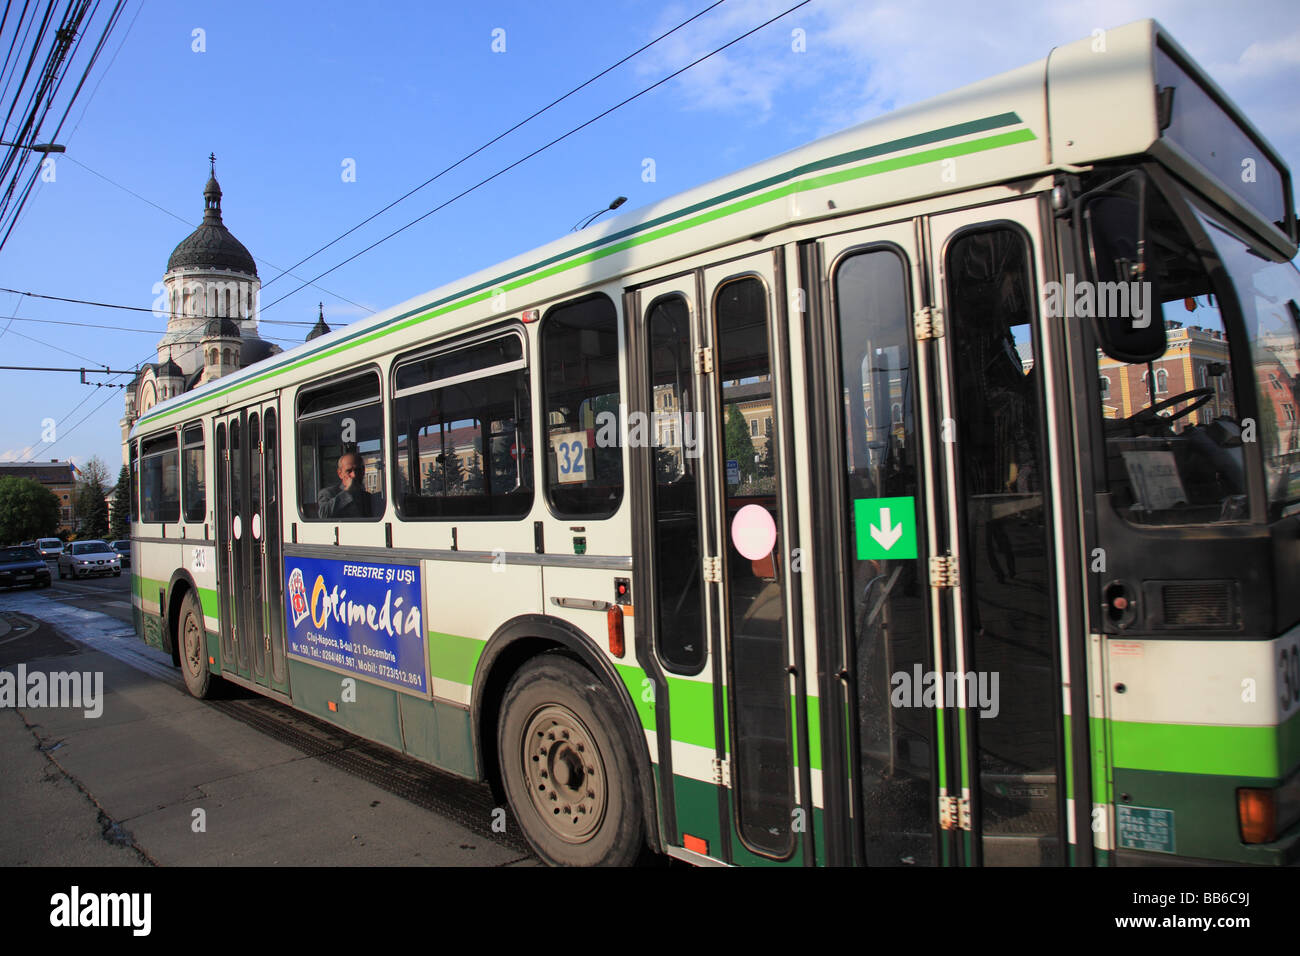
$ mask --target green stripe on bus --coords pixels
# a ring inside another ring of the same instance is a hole
[[[668,677],[669,699],[671,710],[670,736],[675,741],[710,748],[716,747],[714,728],[714,685],[708,682],[692,681]]]
[[[556,256],[509,275],[521,277],[513,280],[503,276],[475,288],[432,303],[427,311],[414,310],[395,317],[376,329],[361,331],[318,352],[188,400],[154,418],[145,413],[139,424],[159,424],[186,411],[191,406],[273,378],[413,326],[491,298],[497,288],[508,292],[618,253],[739,212],[801,192],[942,160],[1036,140],[1030,128],[1021,129],[845,169],[804,180],[790,182],[808,169],[836,165],[887,146],[890,152],[909,147],[898,143],[935,141],[928,133],[820,161],[743,188],[746,193],[778,181],[786,184],[658,228],[648,222],[634,228],[642,233],[617,242],[624,232],[597,240],[605,246],[577,256],[590,245],[560,254],[566,261],[556,262]],[[1019,121],[1013,112],[933,131],[937,138],[947,139]],[[743,191],[738,189],[708,202],[715,204]],[[671,214],[672,219],[689,213],[684,210]]]
[[[1089,724],[1091,741],[1093,786],[1092,800],[1094,804],[1113,802],[1111,773],[1109,758],[1109,722],[1105,718],[1089,717]]]
[[[1280,726],[1237,727],[1218,725],[1195,725],[1110,721],[1114,768],[1215,775],[1281,779],[1300,761],[1300,716],[1299,712]]]
[[[203,613],[206,617],[210,617],[215,619],[219,619],[220,602],[218,593],[215,589],[197,588]]]
[[[131,580],[132,593],[146,603],[146,610],[156,609],[159,591],[167,592],[167,582],[138,575],[132,575]],[[217,590],[199,587],[197,589],[202,611],[205,616],[217,619],[220,615],[220,600]]]
[[[614,663],[615,668],[626,687],[643,729],[656,730],[655,704],[652,684],[643,670],[637,666]]]
[[[428,650],[432,677],[471,686],[479,659],[485,646],[484,641],[441,632],[428,631]]]
[[[819,698],[810,695],[807,699],[807,714],[810,760],[810,764],[813,769],[821,769],[823,765],[823,758],[820,731],[819,706]]]

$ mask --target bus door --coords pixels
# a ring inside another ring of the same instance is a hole
[[[942,626],[934,693],[944,709],[939,758],[947,774],[939,824],[951,862],[972,865],[1058,865],[1069,862],[1065,745],[1062,645],[1070,633],[1061,609],[1065,600],[1067,551],[1078,551],[1060,529],[1073,526],[1061,503],[1073,469],[1062,466],[1061,428],[1049,412],[1063,386],[1045,334],[1059,335],[1041,313],[1045,253],[1038,200],[1026,199],[931,218],[925,225],[931,289],[924,305],[938,308],[918,354],[934,369],[935,397],[927,411],[929,431],[939,439],[941,501],[934,507],[940,531],[931,558],[930,586]]]
[[[925,694],[926,676],[945,669],[946,650],[935,627],[942,616],[929,583],[929,562],[942,526],[935,515],[938,435],[930,411],[935,400],[934,370],[917,351],[913,326],[927,297],[916,222],[908,221],[804,242],[799,248],[801,285],[808,290],[806,374],[811,454],[809,533],[816,611],[806,628],[817,636],[827,863],[879,866],[935,865],[950,859],[941,836],[938,806],[955,785],[943,760],[946,727],[939,701]]]
[[[221,611],[223,665],[228,669],[233,662],[236,675],[280,691],[288,691],[281,586],[282,571],[280,529],[279,420],[276,405],[255,406],[218,419],[218,570]]]
[[[642,385],[639,399],[656,413],[657,445],[641,457],[640,481],[650,501],[637,552],[649,572],[649,614],[636,622],[651,644],[650,672],[660,674],[656,706],[660,760],[670,780],[675,839],[687,849],[730,862],[804,861],[811,836],[809,788],[797,758],[806,730],[802,683],[791,664],[799,658],[790,606],[793,469],[783,466],[782,451],[790,441],[783,398],[788,392],[788,350],[784,337],[784,274],[779,254],[769,250],[637,291],[641,322],[633,355]]]

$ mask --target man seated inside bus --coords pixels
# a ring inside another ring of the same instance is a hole
[[[323,518],[373,518],[372,495],[364,489],[365,466],[361,456],[353,451],[340,456],[337,467],[339,483],[322,489],[318,496],[318,517]]]

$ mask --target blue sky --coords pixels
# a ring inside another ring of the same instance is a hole
[[[1052,47],[1146,16],[1155,16],[1241,106],[1294,168],[1300,158],[1300,9],[1293,2],[1022,3],[881,3],[817,0],[574,136],[283,301],[270,304],[302,283],[279,272],[530,113],[708,5],[653,2],[451,3],[230,0],[211,3],[133,0],[60,140],[68,146],[51,182],[39,184],[0,259],[0,287],[149,308],[172,249],[200,222],[208,152],[216,152],[226,224],[258,260],[265,320],[312,322],[320,300],[334,328],[553,239],[619,194],[634,209],[873,116],[1044,57]],[[305,281],[544,143],[797,2],[731,0],[497,144],[294,272]],[[0,425],[0,459],[103,459],[117,476],[122,391],[82,386],[75,374],[0,372],[12,402]],[[149,315],[66,304],[0,293],[0,351],[7,365],[132,367],[152,356],[164,321]],[[287,347],[303,338],[308,327],[265,323],[261,333]],[[13,316],[114,326],[103,330],[6,320]],[[41,441],[46,418],[56,419],[56,443]],[[791,30],[806,32],[806,52],[792,50]],[[505,52],[491,49],[497,29],[504,30]],[[355,161],[356,182],[341,176],[347,160]],[[643,180],[644,160],[654,160],[654,181]]]

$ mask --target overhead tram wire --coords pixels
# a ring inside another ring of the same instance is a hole
[[[470,159],[575,94],[722,4],[726,0],[718,0],[588,79],[454,162],[373,214],[311,253],[263,285],[263,289],[321,253]]]
[[[726,49],[811,2],[811,0],[802,0],[789,8],[650,85],[503,168],[440,204],[428,212],[392,232],[319,274],[308,282],[262,307],[263,312],[334,271],[349,263],[458,200],[562,141]]]

